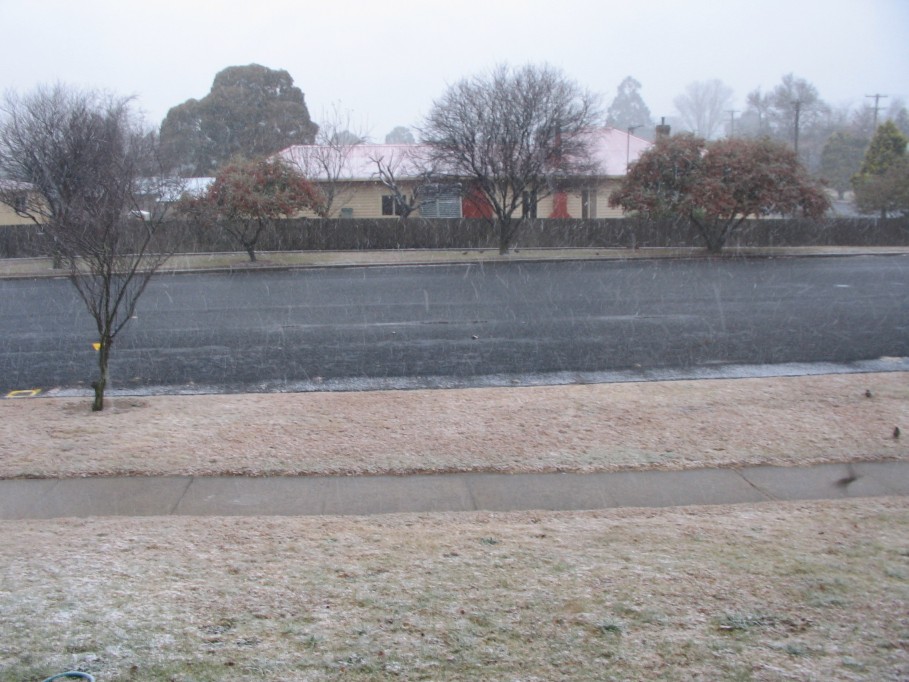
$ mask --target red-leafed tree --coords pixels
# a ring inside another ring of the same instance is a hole
[[[820,185],[809,176],[791,149],[770,140],[726,139],[710,142],[693,135],[683,134],[660,140],[633,165],[620,187],[610,197],[610,205],[649,217],[680,216],[690,221],[702,236],[710,253],[720,252],[731,234],[748,218],[772,215],[800,215],[811,218],[821,217],[829,207],[829,200]]]
[[[307,207],[318,211],[320,199],[318,191],[307,179],[281,160],[235,160],[223,167],[204,195],[198,198],[184,202],[181,208],[183,213],[201,223],[210,223],[216,221],[244,248],[252,262],[256,261],[256,245],[262,233],[274,220],[291,217]]]

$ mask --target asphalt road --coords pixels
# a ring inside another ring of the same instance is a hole
[[[215,386],[225,390],[306,390],[341,383],[355,387],[358,381],[413,381],[415,385],[469,384],[478,377],[535,375],[805,362],[851,362],[888,356],[909,356],[909,256],[856,256],[840,258],[661,261],[603,261],[364,268],[170,275],[156,277],[142,297],[135,318],[116,341],[111,362],[113,388],[171,390]],[[96,376],[93,322],[67,280],[0,280],[0,391],[85,387]]]

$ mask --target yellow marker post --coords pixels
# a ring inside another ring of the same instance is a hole
[[[6,396],[6,398],[22,398],[35,397],[41,393],[41,389],[30,389],[28,390],[16,390],[9,392]]]

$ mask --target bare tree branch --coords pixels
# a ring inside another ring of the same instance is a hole
[[[395,214],[400,216],[402,220],[406,220],[419,206],[416,193],[412,190],[409,196],[400,182],[402,177],[413,179],[421,177],[426,180],[428,173],[416,170],[416,158],[402,151],[397,152],[393,146],[386,153],[374,152],[369,157],[370,161],[376,164],[376,175],[382,184],[391,191],[396,210]]]
[[[479,193],[488,203],[494,217],[491,222],[498,231],[500,252],[507,253],[527,214],[515,219],[517,210],[554,192],[567,180],[590,171],[590,132],[601,116],[597,99],[552,67],[528,65],[518,69],[500,66],[488,74],[463,80],[450,87],[433,106],[420,133],[430,149],[429,161],[455,181],[468,180],[467,191]]]
[[[84,92],[58,85],[51,88],[40,88],[25,98],[10,93],[2,105],[3,120],[0,124],[0,166],[12,180],[28,185],[32,190],[22,212],[44,228],[53,239],[55,260],[68,269],[70,279],[94,319],[99,337],[99,379],[92,383],[95,389],[94,410],[103,409],[111,345],[134,313],[137,302],[149,281],[170,253],[161,237],[161,212],[146,211],[144,199],[164,192],[162,181],[141,177],[156,164],[157,142],[155,136],[142,129],[129,110],[129,99],[120,99],[90,91]],[[11,197],[0,191],[0,201],[7,202]]]
[[[317,186],[321,194],[321,200],[315,208],[317,215],[323,218],[329,218],[348,202],[354,191],[350,181],[353,179],[349,161],[353,148],[365,141],[365,135],[352,132],[349,112],[344,115],[336,105],[331,114],[320,125],[314,145],[293,146],[293,154],[289,161],[296,166],[299,172]]]
[[[733,91],[719,80],[714,79],[707,81],[701,81],[690,83],[686,88],[684,93],[675,98],[674,103],[681,117],[686,129],[698,136],[710,140],[722,126],[727,111],[732,100]]]

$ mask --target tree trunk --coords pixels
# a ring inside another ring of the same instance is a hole
[[[713,254],[717,254],[721,253],[724,246],[725,240],[718,236],[710,236],[712,237],[707,239],[707,252]]]
[[[102,338],[99,350],[99,379],[91,384],[94,390],[94,400],[92,406],[92,411],[102,411],[104,407],[104,395],[109,376],[109,372],[108,368],[111,340]]]
[[[498,222],[499,230],[499,255],[507,255],[511,249],[511,243],[516,230],[512,226],[511,221],[505,221],[500,219]]]
[[[250,245],[245,245],[245,248],[249,257],[251,263],[256,261],[255,247]]]
[[[701,235],[705,242],[709,254],[717,254],[721,253],[730,234],[736,230],[744,221],[744,217],[736,221],[734,216],[723,222],[716,220],[700,220],[691,215],[690,219]]]
[[[725,239],[721,231],[718,231],[714,225],[708,224],[704,224],[698,220],[691,219],[703,239],[708,253],[713,254],[717,254],[721,252],[724,245]]]

